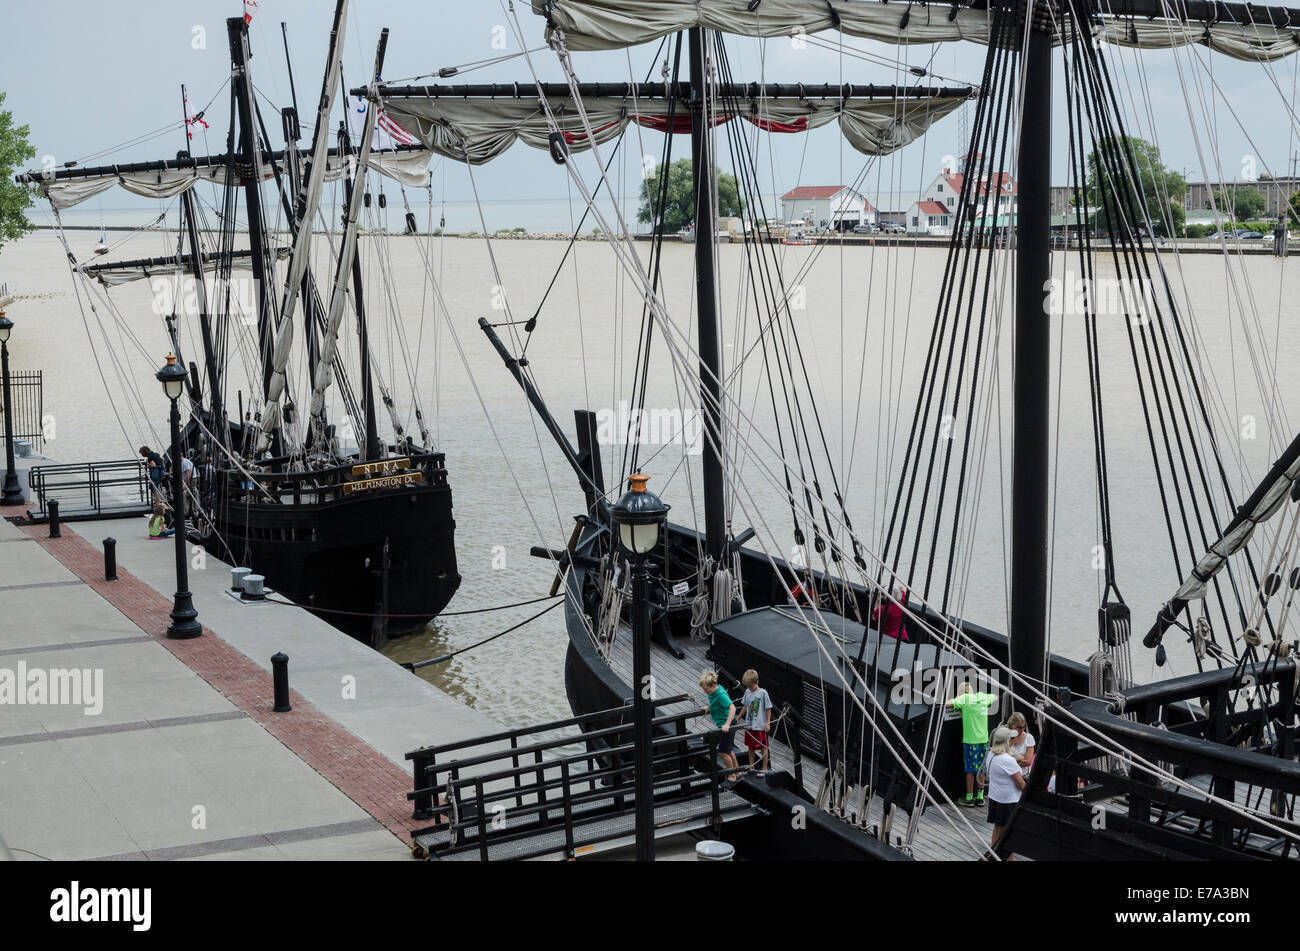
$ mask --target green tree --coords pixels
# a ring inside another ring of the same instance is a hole
[[[1291,210],[1291,216],[1293,220],[1300,221],[1300,190],[1290,195],[1289,202]]]
[[[1247,221],[1259,217],[1267,205],[1264,195],[1254,186],[1242,186],[1227,190],[1220,191],[1215,197],[1220,213],[1231,216],[1235,221]]]
[[[1142,226],[1144,222],[1143,207],[1147,209],[1154,227],[1163,221],[1172,221],[1176,228],[1179,223],[1171,205],[1183,201],[1188,187],[1182,175],[1163,165],[1158,146],[1136,137],[1115,137],[1103,139],[1099,144],[1103,154],[1093,151],[1088,158],[1087,190],[1089,205],[1099,210],[1098,223],[1114,232]],[[1102,174],[1103,167],[1109,170],[1110,165],[1102,161],[1104,157],[1117,155],[1124,170],[1123,175]]]
[[[676,233],[694,222],[695,203],[691,159],[683,158],[671,164],[667,171],[667,177],[663,229],[665,233]],[[638,221],[649,224],[658,220],[662,187],[661,179],[664,169],[661,163],[651,175],[644,180],[641,188]],[[742,215],[744,208],[736,178],[731,174],[723,173],[718,176],[718,214],[724,217]]]
[[[34,228],[25,216],[25,210],[33,204],[34,196],[29,189],[13,181],[13,177],[36,153],[27,140],[29,133],[29,126],[14,127],[12,113],[2,108],[6,94],[0,91],[0,248],[6,241],[15,240]]]

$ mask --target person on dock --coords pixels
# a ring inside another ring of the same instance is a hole
[[[882,601],[878,603],[873,613],[873,619],[882,636],[910,641],[904,625],[904,608],[906,604],[908,593],[906,588],[901,583],[894,586],[893,597],[887,604]]]
[[[140,455],[146,460],[147,472],[152,488],[155,500],[161,500],[162,496],[161,489],[165,468],[162,456],[147,446],[140,446],[139,451]]]
[[[745,744],[748,751],[748,768],[752,771],[755,766],[756,753],[760,755],[763,771],[769,770],[769,738],[772,704],[768,692],[759,686],[759,676],[755,670],[749,669],[741,676],[742,683],[746,688],[742,696],[741,705],[745,715],[746,733]]]
[[[150,540],[171,537],[175,531],[174,527],[167,527],[164,507],[162,501],[155,501],[148,527]]]
[[[1012,734],[1009,751],[1012,756],[1021,767],[1023,776],[1028,777],[1033,761],[1035,753],[1035,738],[1027,731],[1027,722],[1023,713],[1017,712],[1011,715],[1006,725]]]
[[[738,762],[734,754],[734,740],[731,728],[735,715],[735,706],[725,689],[718,683],[717,672],[705,670],[698,683],[708,698],[708,703],[703,709],[708,711],[716,727],[722,730],[717,749],[725,768],[733,771],[728,776],[728,781],[734,781],[738,776]]]
[[[975,692],[969,681],[962,681],[957,698],[947,701],[946,706],[961,712],[963,740],[963,762],[966,784],[966,795],[961,804],[968,807],[984,806],[984,792],[982,788],[976,790],[976,775],[982,771],[988,752],[988,721],[989,709],[998,700],[995,694]]]
[[[1015,805],[1019,800],[1026,785],[1021,766],[1010,752],[1010,745],[1014,734],[1007,726],[1000,726],[994,731],[989,750],[990,758],[988,770],[989,778],[989,803],[988,820],[994,826],[990,843],[995,848],[1009,821]],[[1005,858],[1009,861],[1015,857],[1009,852]]]

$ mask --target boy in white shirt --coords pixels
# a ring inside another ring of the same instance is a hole
[[[741,704],[746,724],[746,746],[749,752],[748,768],[754,770],[756,752],[761,751],[762,769],[766,771],[769,767],[769,746],[768,733],[770,726],[772,704],[768,692],[760,687],[758,675],[754,669],[744,671],[741,680],[746,689],[743,694]]]

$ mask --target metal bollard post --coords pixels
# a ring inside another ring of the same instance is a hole
[[[288,712],[292,710],[289,699],[288,672],[287,668],[289,657],[281,652],[277,652],[271,659],[273,669],[274,701],[273,713]]]
[[[52,499],[48,501],[49,519],[49,538],[61,538],[59,516],[59,503],[57,499]]]
[[[106,581],[118,581],[116,571],[116,539],[109,537],[103,540],[104,552],[104,572]]]

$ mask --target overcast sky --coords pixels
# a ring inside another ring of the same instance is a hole
[[[179,120],[181,82],[197,110],[214,98],[230,72],[224,18],[242,14],[241,0],[184,0],[113,3],[72,0],[4,4],[5,53],[0,58],[0,85],[18,122],[29,124],[38,156],[80,160]],[[1141,113],[1126,117],[1135,129],[1158,140],[1166,163],[1200,181],[1203,161],[1235,179],[1249,156],[1259,173],[1286,174],[1300,145],[1289,109],[1299,56],[1270,67],[1234,61],[1199,48],[1177,52],[1114,51],[1120,93],[1141,103]],[[352,0],[344,67],[353,86],[365,76],[381,27],[391,28],[385,79],[401,79],[498,55],[493,39],[504,34],[507,52],[518,51],[513,20],[496,0]],[[251,27],[255,84],[277,106],[288,104],[290,93],[279,24],[287,21],[299,101],[305,112],[318,93],[334,3],[330,0],[261,0]],[[916,80],[888,65],[840,55],[813,45],[796,51],[788,39],[760,40],[729,39],[734,74],[745,80],[876,83]],[[765,191],[854,181],[865,164],[831,126],[806,135],[772,136],[762,159]],[[520,145],[474,175],[480,193],[496,202],[566,197],[566,176],[544,154]],[[969,105],[937,125],[928,137],[868,173],[864,192],[920,190],[937,173],[944,156],[964,152],[960,138]],[[946,79],[977,82],[986,50],[972,43],[895,49],[850,37],[852,46],[911,65],[926,65]],[[653,44],[625,52],[574,55],[580,80],[622,81],[659,73]],[[127,161],[169,157],[186,143],[174,129],[162,137],[126,146],[97,161]],[[519,58],[450,81],[527,82],[533,77],[526,62]],[[472,199],[468,175],[462,167],[435,167],[435,185],[451,201]],[[228,111],[225,92],[212,104],[207,149],[196,139],[194,152],[222,152]],[[529,46],[542,46],[543,21],[519,0],[517,17]],[[1066,183],[1064,109],[1057,109],[1055,181]],[[554,54],[543,48],[532,57],[543,79],[563,79]],[[661,138],[646,131],[628,157],[660,151]],[[639,188],[638,161],[624,172],[627,193]],[[279,128],[265,100],[261,106],[273,137]],[[675,154],[689,154],[683,137]],[[1057,104],[1064,103],[1058,74]]]

